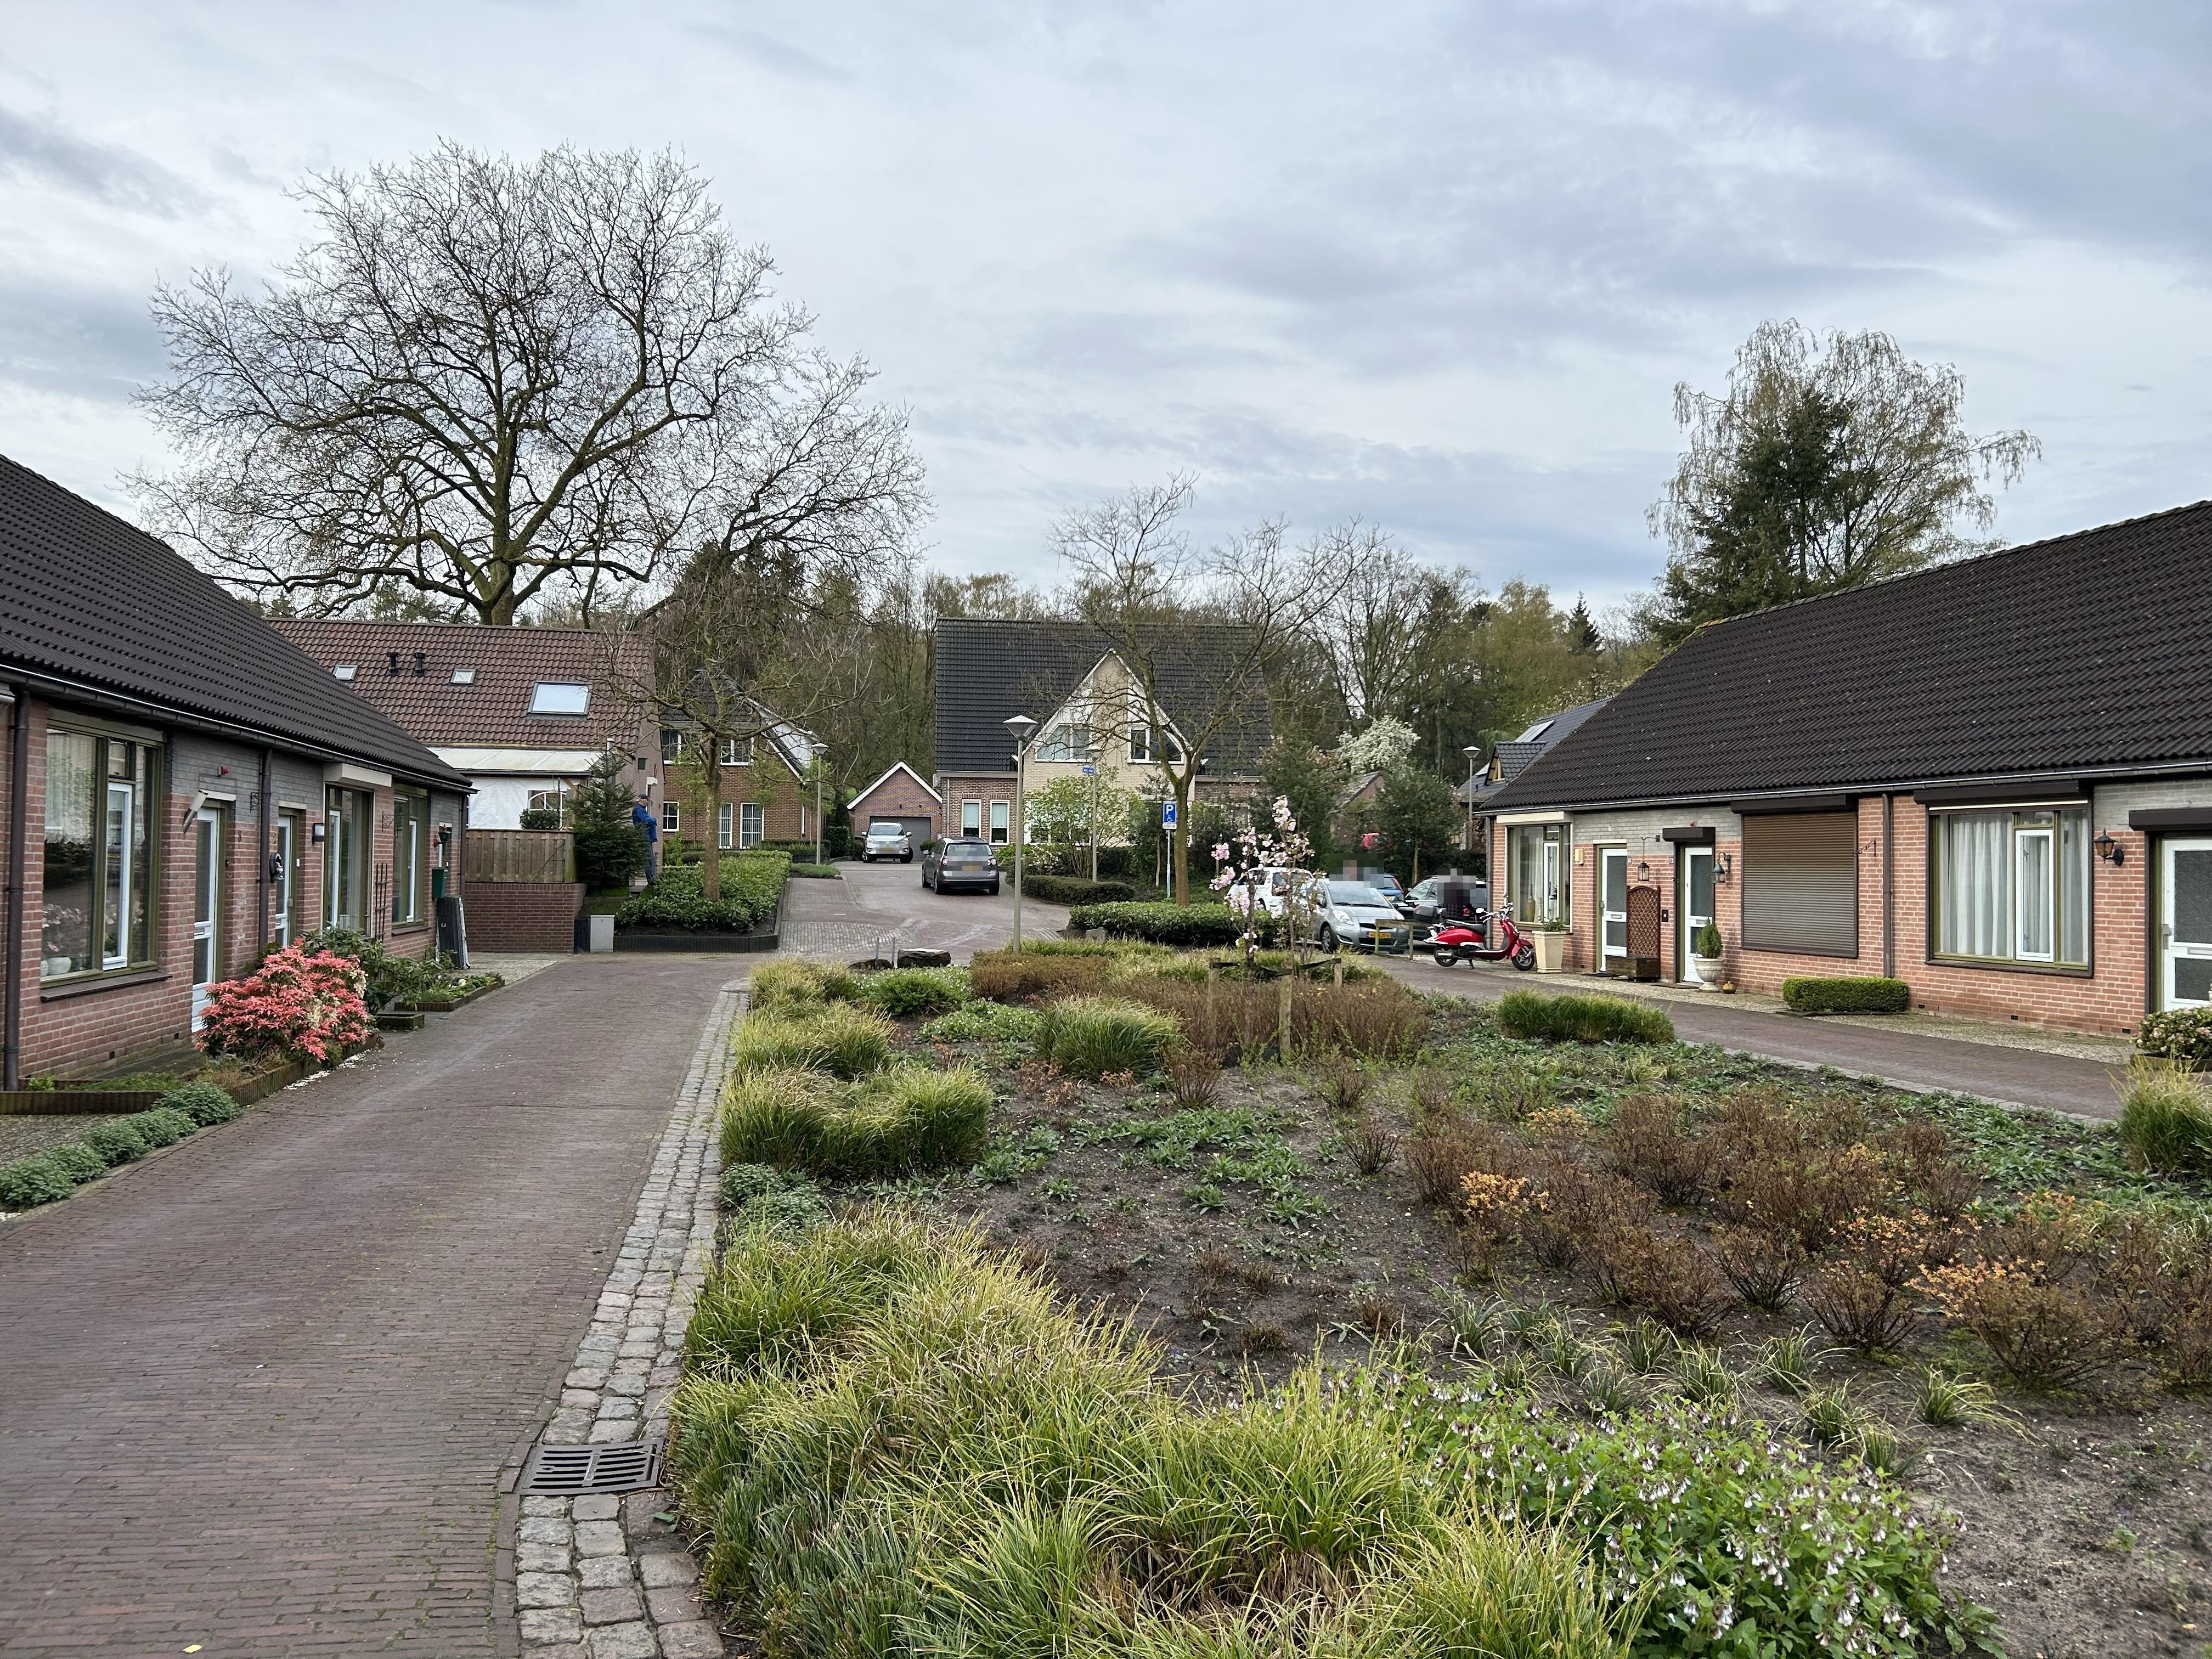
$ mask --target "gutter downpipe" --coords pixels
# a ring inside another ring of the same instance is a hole
[[[10,707],[10,749],[5,888],[4,1012],[0,1012],[0,1088],[15,1091],[21,1083],[21,1025],[28,745],[27,712],[25,689],[19,684],[0,685],[0,696],[5,696]]]
[[[270,945],[270,904],[271,895],[270,860],[271,850],[273,750],[264,745],[260,754],[258,805],[257,817],[259,870],[257,885],[257,957]]]
[[[1893,979],[1896,975],[1896,952],[1894,916],[1894,872],[1893,821],[1894,793],[1887,792],[1883,795],[1883,977]]]

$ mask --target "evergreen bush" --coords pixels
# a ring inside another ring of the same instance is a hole
[[[65,1166],[49,1153],[40,1153],[0,1165],[0,1210],[18,1212],[68,1197],[78,1183]]]
[[[1783,981],[1782,995],[1787,1007],[1802,1013],[1886,1013],[1904,1012],[1910,1007],[1911,989],[1905,981],[1877,976],[1851,976],[1844,977],[1792,977]]]
[[[1550,994],[1517,990],[1503,996],[1497,1006],[1500,1028],[1510,1036],[1544,1041],[1671,1042],[1675,1037],[1670,1018],[1656,1006],[1618,997],[1578,994]]]
[[[243,1109],[226,1091],[211,1083],[190,1081],[171,1092],[159,1103],[161,1107],[182,1111],[197,1125],[204,1127],[234,1120]]]

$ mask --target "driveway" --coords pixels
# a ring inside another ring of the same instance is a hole
[[[718,989],[742,970],[737,957],[624,956],[568,959],[356,1064],[266,1103],[81,1195],[0,1231],[0,1654],[290,1655],[312,1650],[474,1655],[500,1652],[493,1576],[501,1485],[556,1405]]]
[[[1824,1066],[1915,1091],[1961,1092],[2007,1104],[2038,1107],[2087,1118],[2111,1120],[2118,1116],[2123,1066],[2088,1055],[2101,1048],[2121,1050],[2125,1045],[2053,1040],[2084,1052],[2068,1054],[2038,1046],[2028,1033],[2015,1042],[1983,1041],[1915,1030],[1912,1017],[1814,1018],[1743,1007],[1722,996],[1669,997],[1662,1003],[1680,1037],[1808,1066]],[[1417,988],[1492,1001],[1512,989],[1607,991],[1619,988],[1579,975],[1540,977],[1486,963],[1446,969],[1417,957],[1384,960],[1386,969]]]
[[[921,886],[919,857],[914,864],[841,862],[838,880],[793,879],[786,889],[782,946],[799,954],[850,961],[875,956],[879,939],[886,953],[895,932],[902,948],[949,951],[957,961],[1006,945],[1012,938],[1013,903],[1010,871],[997,896],[976,893],[940,894]],[[1024,938],[1056,935],[1068,925],[1068,908],[1028,898],[1022,906]]]

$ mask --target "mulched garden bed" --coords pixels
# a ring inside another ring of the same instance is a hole
[[[2068,1283],[2112,1315],[2123,1272],[2108,1260],[2140,1216],[2193,1272],[2212,1231],[2212,1188],[2131,1170],[2112,1131],[1950,1097],[1924,1097],[1679,1043],[1553,1045],[1501,1036],[1490,1010],[1431,999],[1426,1044],[1410,1060],[1269,1059],[1251,1042],[1252,1063],[1082,1081],[1038,1060],[1021,1015],[898,1021],[899,1045],[939,1061],[975,1064],[996,1088],[990,1147],[972,1170],[842,1188],[973,1219],[1079,1299],[1128,1316],[1165,1344],[1170,1364],[1201,1390],[1235,1392],[1252,1370],[1276,1381],[1313,1354],[1349,1362],[1413,1340],[1443,1373],[1522,1389],[1573,1422],[1613,1407],[1686,1396],[1724,1403],[1841,1468],[1870,1465],[1899,1480],[1921,1511],[1956,1517],[1946,1585],[1992,1609],[2014,1655],[2203,1654],[2212,1629],[2212,1408],[2171,1386],[2194,1304],[2154,1333],[2114,1334],[2083,1373],[2037,1391],[2020,1385],[1960,1321],[1938,1316],[1923,1274],[1998,1253],[2011,1228],[2094,1236]],[[1775,1312],[1752,1309],[1713,1275],[1720,1242],[1747,1249],[1746,1165],[1717,1176],[1719,1137],[1747,1099],[1785,1121],[1832,1126],[1790,1144],[1918,1231],[1887,1340],[1855,1354],[1815,1321],[1802,1284],[1858,1274],[1889,1235],[1848,1203],[1818,1227],[1822,1244]],[[1920,1416],[1930,1376],[1964,1388],[1968,1420],[1938,1426]],[[1808,1331],[1813,1358],[1802,1380],[1768,1377],[1776,1346]],[[1524,1187],[1467,1206],[1462,1183],[1468,1173]],[[1610,1257],[1587,1242],[1599,1235],[1645,1241]],[[1543,1206],[1583,1205],[1576,1237]]]

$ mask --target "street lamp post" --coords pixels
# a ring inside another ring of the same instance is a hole
[[[1012,949],[1018,953],[1022,946],[1023,848],[1025,839],[1024,789],[1026,747],[1038,723],[1026,715],[1016,714],[1003,721],[1014,740],[1015,787],[1011,829],[1014,849],[1014,897]]]
[[[1477,760],[1480,752],[1480,744],[1469,744],[1462,750],[1468,759],[1468,772],[1467,787],[1468,793],[1462,836],[1466,849],[1471,854],[1474,850],[1474,788]]]
[[[818,866],[823,861],[823,781],[825,766],[826,749],[817,744],[813,751],[813,757],[817,775],[817,805],[815,845],[815,864]]]

